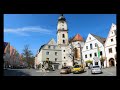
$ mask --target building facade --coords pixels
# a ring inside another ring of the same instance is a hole
[[[10,43],[6,42],[4,42],[4,57],[3,55],[4,63],[4,68],[7,68],[9,66],[10,62],[9,58],[10,60]]]
[[[84,46],[82,52],[84,62],[85,64],[87,60],[89,60],[94,61],[92,60],[96,57],[98,57],[98,48],[99,46],[100,54],[100,59],[101,57],[105,57],[105,55],[104,44],[106,39],[102,37],[92,34],[89,34],[87,38]],[[99,64],[101,67],[100,63],[96,63]]]
[[[117,59],[116,56],[117,58],[116,53],[117,55],[116,48],[116,25],[112,23],[111,27],[108,34],[105,44],[105,48],[106,58],[107,60],[106,67],[116,66],[116,62],[118,62],[115,60]]]
[[[52,63],[52,65],[53,63],[56,68],[54,69],[59,69],[63,66],[61,66],[62,60],[62,56],[61,49],[57,44],[54,39],[51,39],[49,42],[41,47],[38,54],[36,58],[36,63],[39,64],[40,63],[41,64],[45,64],[42,62],[47,61],[51,61]]]

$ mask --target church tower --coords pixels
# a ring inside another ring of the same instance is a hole
[[[57,32],[57,44],[61,46],[63,46],[66,45],[64,46],[68,45],[68,32],[67,23],[65,17],[64,18],[63,14],[61,14],[58,19]]]
[[[57,46],[58,44],[61,48],[62,54],[62,65],[64,66],[65,65],[69,66],[72,65],[72,64],[69,58],[70,58],[68,54],[69,54],[69,48],[68,35],[68,29],[66,20],[64,16],[62,15],[64,14],[61,14],[58,19],[57,32]]]

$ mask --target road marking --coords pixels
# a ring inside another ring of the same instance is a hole
[[[103,70],[106,72],[114,76],[113,73],[107,72],[109,71]]]

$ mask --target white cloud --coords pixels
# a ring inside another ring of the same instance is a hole
[[[35,32],[43,34],[53,34],[51,30],[43,28],[39,26],[31,26],[29,27],[18,28],[12,29],[13,28],[4,29],[4,32],[7,33],[12,33],[24,36],[29,36],[31,35],[27,33],[31,32]]]

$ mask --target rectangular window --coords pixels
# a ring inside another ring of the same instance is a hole
[[[57,55],[57,52],[55,52],[55,55]]]
[[[49,52],[46,52],[46,55],[49,55]]]
[[[88,46],[86,46],[86,49],[88,49]]]
[[[92,54],[90,54],[90,57],[92,57]]]
[[[95,43],[95,47],[97,47],[97,43]]]
[[[90,44],[90,49],[92,49],[92,44]]]
[[[57,60],[57,58],[55,58],[55,63]]]
[[[102,56],[102,51],[100,51],[100,55]]]
[[[112,53],[112,48],[109,48],[109,53]]]
[[[96,52],[95,54],[94,52],[94,56],[97,56]]]
[[[113,42],[113,39],[111,39],[111,42]]]
[[[50,46],[47,47],[50,49]]]
[[[87,55],[85,55],[85,58],[87,58]]]

